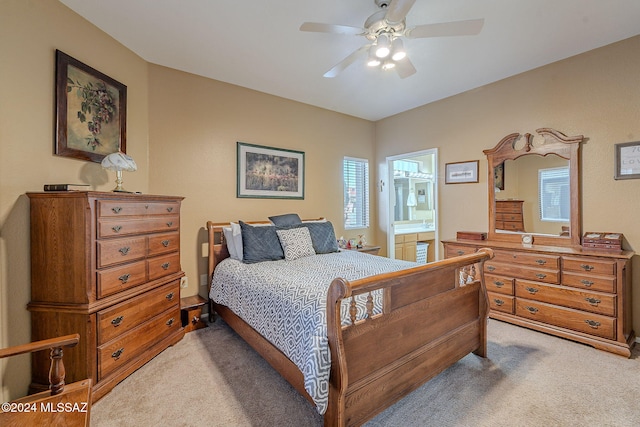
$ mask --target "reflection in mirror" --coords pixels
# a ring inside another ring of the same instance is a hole
[[[496,184],[495,188],[496,210],[495,228],[497,232],[520,232],[551,235],[567,237],[570,224],[570,204],[569,161],[556,155],[526,155],[513,160],[506,160],[501,164],[504,170],[496,172]]]
[[[568,137],[560,132],[549,128],[541,128],[536,130],[537,135],[513,133],[506,136],[493,148],[484,150],[488,160],[489,210],[489,240],[494,240],[521,243],[524,235],[532,235],[534,244],[545,245],[580,246],[581,230],[579,148],[584,139],[582,135]]]

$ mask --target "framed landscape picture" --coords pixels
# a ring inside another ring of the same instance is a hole
[[[256,145],[238,142],[237,147],[237,198],[273,198],[304,199],[304,152]]]
[[[119,151],[126,154],[126,86],[62,52],[56,49],[56,131],[55,154],[99,163],[106,155]]]

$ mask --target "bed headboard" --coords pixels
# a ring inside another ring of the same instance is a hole
[[[223,227],[230,227],[230,222],[218,222],[208,221],[206,225],[208,234],[208,288],[210,284],[213,273],[217,264],[230,256],[227,247],[223,231]],[[270,224],[270,221],[244,221],[245,223],[253,225],[256,224]],[[302,221],[318,221],[325,220],[324,216],[319,218],[309,219],[305,219]]]

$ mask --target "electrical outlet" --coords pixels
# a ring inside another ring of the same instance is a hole
[[[180,284],[180,288],[182,288],[183,289],[188,287],[188,278],[185,276],[184,275],[181,279]]]
[[[207,280],[207,274],[202,274],[200,277],[200,286],[206,286],[208,285]]]

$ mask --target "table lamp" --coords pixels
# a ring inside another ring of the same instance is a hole
[[[137,166],[134,160],[129,156],[121,152],[115,152],[104,157],[101,164],[104,169],[116,171],[116,187],[111,191],[118,192],[128,192],[123,187],[122,171],[137,171]]]

